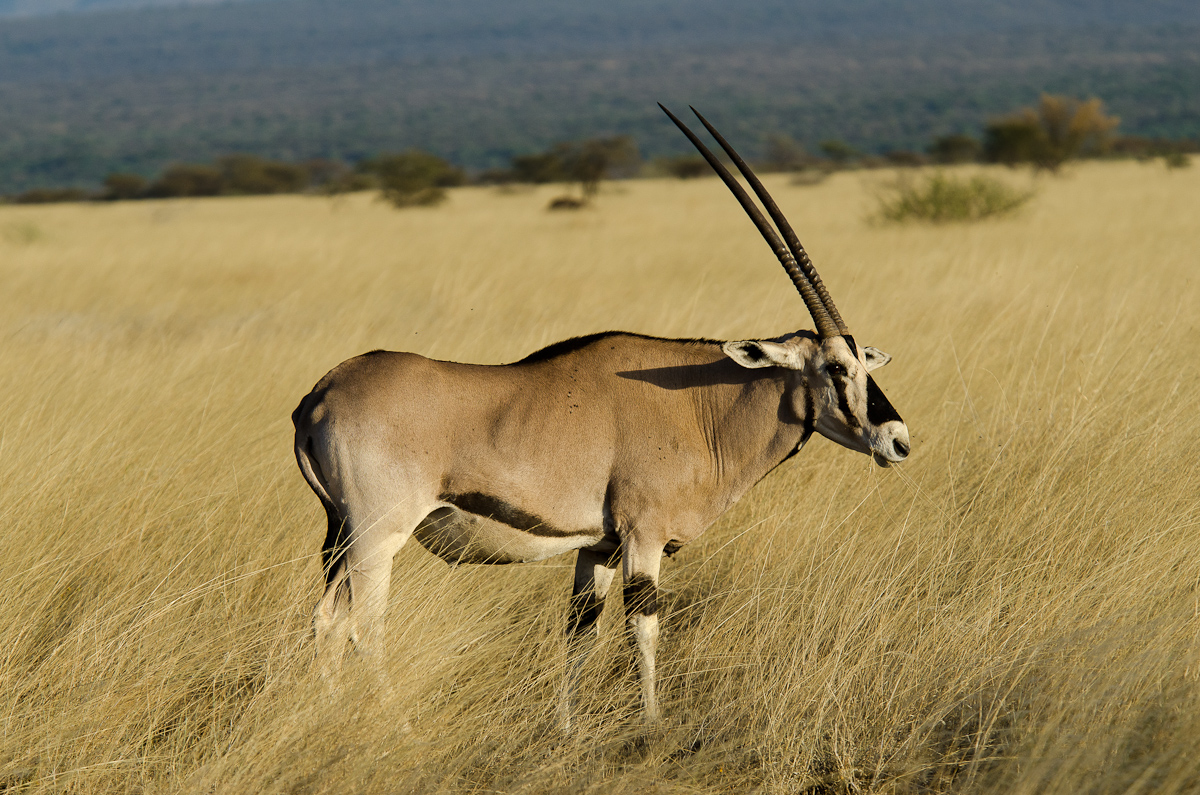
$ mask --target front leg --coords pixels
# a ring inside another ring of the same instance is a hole
[[[636,529],[626,536],[623,542],[623,593],[627,623],[632,641],[637,650],[643,705],[647,722],[654,723],[659,719],[655,689],[655,655],[659,631],[658,618],[658,583],[663,544],[655,540],[641,539]]]
[[[584,664],[595,646],[598,629],[597,622],[602,612],[605,599],[616,571],[614,551],[597,551],[582,548],[578,553],[571,599],[569,606],[568,631],[569,659],[559,698],[559,723],[563,733],[570,732],[574,711],[578,681]]]

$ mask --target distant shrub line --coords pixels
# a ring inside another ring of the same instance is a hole
[[[466,184],[498,185],[563,183],[579,185],[579,197],[561,196],[551,202],[552,209],[586,207],[602,180],[640,176],[672,176],[683,179],[710,175],[711,169],[698,154],[643,161],[635,141],[627,135],[556,144],[544,152],[513,156],[508,169],[489,169],[473,175],[435,155],[417,150],[381,154],[351,165],[335,160],[310,160],[298,163],[269,160],[249,154],[229,154],[209,164],[176,163],[151,180],[134,173],[110,173],[100,190],[77,188],[39,188],[6,198],[13,203],[39,203],[298,193],[337,194],[375,188],[396,207],[435,205],[445,198],[445,188]],[[763,155],[755,165],[761,172],[793,172],[795,184],[813,184],[835,170],[862,168],[905,168],[931,164],[998,163],[1056,172],[1069,160],[1079,158],[1161,158],[1171,169],[1189,166],[1191,154],[1200,152],[1200,141],[1113,136],[1120,119],[1106,115],[1100,101],[1043,95],[1038,105],[989,121],[981,140],[965,133],[936,137],[924,152],[897,150],[878,155],[862,153],[838,139],[819,142],[819,156],[785,134],[768,134]],[[943,179],[935,189],[942,192],[953,187]]]

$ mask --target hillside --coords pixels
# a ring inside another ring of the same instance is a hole
[[[97,180],[116,168],[151,173],[169,160],[201,159],[236,150],[289,159],[316,157],[358,158],[382,150],[421,146],[473,168],[504,164],[512,154],[537,150],[557,140],[609,133],[632,133],[648,155],[683,151],[681,139],[662,121],[654,103],[697,104],[743,140],[751,153],[768,132],[785,132],[813,146],[824,138],[841,138],[867,151],[923,147],[934,134],[977,130],[987,117],[1033,101],[1042,90],[1101,97],[1123,120],[1123,133],[1183,137],[1200,135],[1200,7],[1185,3],[936,3],[931,0],[892,3],[768,2],[747,10],[714,0],[644,3],[623,0],[596,8],[566,4],[357,0],[262,0],[255,2],[71,14],[0,21],[0,190]]]

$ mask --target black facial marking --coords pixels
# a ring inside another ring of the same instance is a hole
[[[812,392],[807,383],[803,384],[805,403],[804,401],[803,432],[801,443],[807,442],[814,432],[815,420],[815,406]]]
[[[851,428],[857,428],[861,427],[858,419],[851,413],[846,392],[846,387],[847,379],[843,378],[832,378],[838,398],[838,405],[847,425]]]
[[[670,540],[664,547],[664,554],[668,557],[672,557],[683,545],[683,543],[674,540]]]
[[[522,531],[541,536],[559,537],[573,535],[548,525],[544,520],[496,497],[478,492],[469,492],[461,494],[440,494],[439,499],[451,504],[463,511],[490,519]]]
[[[842,336],[856,359],[858,355],[858,350],[854,339],[851,335],[847,334]]]
[[[654,581],[649,577],[636,575],[623,585],[623,593],[626,615],[630,616],[641,615],[655,615],[658,610],[658,600],[657,587]]]
[[[867,415],[869,422],[877,426],[889,421],[902,421],[901,417],[892,406],[886,397],[870,375],[867,375]]]

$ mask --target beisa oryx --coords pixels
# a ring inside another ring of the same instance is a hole
[[[762,477],[800,450],[814,431],[881,464],[903,461],[909,453],[909,431],[868,372],[890,361],[888,355],[855,342],[789,224],[750,168],[702,116],[700,120],[740,170],[778,228],[778,234],[736,179],[680,120],[663,108],[732,190],[797,286],[817,328],[765,340],[730,341],[665,339],[609,331],[556,343],[512,364],[487,366],[433,360],[411,353],[375,351],[343,362],[322,378],[293,413],[297,464],[327,512],[328,530],[323,549],[326,588],[313,616],[319,655],[339,660],[349,637],[360,651],[378,651],[393,558],[410,536],[450,563],[505,563],[537,560],[578,550],[568,627],[574,662],[563,691],[561,714],[569,722],[574,678],[590,647],[616,567],[621,566],[626,620],[637,651],[646,718],[658,717],[654,685],[660,560],[698,536]]]

